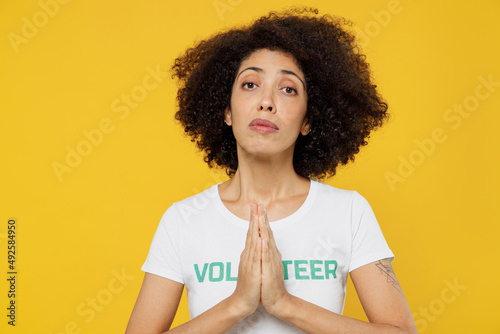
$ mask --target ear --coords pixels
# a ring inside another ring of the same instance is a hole
[[[228,105],[225,110],[224,116],[224,120],[227,125],[230,126],[232,125],[231,112],[230,108]]]
[[[305,136],[309,133],[311,128],[311,124],[309,122],[307,118],[305,118],[302,124],[301,130],[300,133],[304,136]]]

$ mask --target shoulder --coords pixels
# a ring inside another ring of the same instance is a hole
[[[344,201],[349,201],[353,199],[353,197],[359,195],[355,190],[342,189],[337,187],[332,186],[321,181],[315,179],[311,179],[312,186],[316,187],[316,190],[318,198],[325,198]]]
[[[162,220],[173,220],[179,222],[183,222],[192,221],[194,217],[201,216],[201,213],[206,214],[216,206],[218,197],[217,183],[209,188],[196,194],[175,202],[167,209],[163,215]]]
[[[317,180],[311,178],[311,181],[316,188],[316,202],[317,202],[323,205],[333,205],[336,207],[341,207],[345,209],[350,208],[354,210],[360,210],[364,209],[368,206],[369,208],[369,203],[358,191],[338,188]]]
[[[204,206],[208,203],[215,200],[218,195],[218,189],[217,191],[218,184],[214,184],[209,188],[198,193],[178,201],[174,202],[172,205],[173,207],[186,206],[191,206],[194,208],[200,208]]]

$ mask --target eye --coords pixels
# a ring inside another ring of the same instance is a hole
[[[245,88],[251,89],[255,88],[256,85],[252,82],[244,82],[243,84],[242,82],[242,87]]]
[[[291,87],[285,87],[283,88],[286,93],[292,95],[297,94],[297,90]]]

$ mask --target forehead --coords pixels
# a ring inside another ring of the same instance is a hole
[[[242,61],[239,67],[238,72],[239,72],[247,66],[252,65],[259,66],[263,68],[270,67],[277,67],[290,69],[294,70],[303,75],[302,71],[301,71],[295,58],[291,54],[281,51],[265,49],[260,49],[255,51]]]

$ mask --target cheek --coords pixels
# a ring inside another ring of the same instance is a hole
[[[244,118],[244,116],[241,109],[238,105],[233,105],[232,113],[231,114],[231,118],[234,126],[235,125],[240,125]]]
[[[231,105],[232,110],[231,113],[232,118],[233,122],[238,122],[238,123],[245,119],[248,115],[250,111],[250,108],[251,102],[247,100],[245,101],[241,99],[236,98],[232,100]]]
[[[294,110],[290,110],[290,111],[287,116],[287,122],[290,124],[294,124],[299,128],[301,127],[306,114],[306,106],[300,106],[292,109]]]

